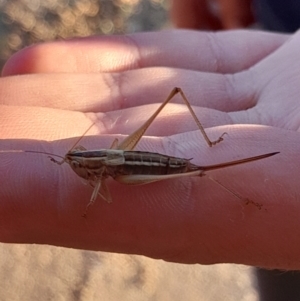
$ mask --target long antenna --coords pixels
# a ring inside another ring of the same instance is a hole
[[[27,150],[23,150],[25,151],[21,151],[19,152],[34,153],[43,154],[56,157],[64,159],[64,157],[56,154],[45,152],[39,151]]]
[[[83,134],[81,137],[79,137],[70,149],[70,151],[74,149],[74,148],[79,142],[89,131],[95,124],[95,122],[93,122],[89,128],[88,126],[88,128]]]

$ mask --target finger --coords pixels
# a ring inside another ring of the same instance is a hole
[[[214,33],[187,31],[165,31],[159,32],[136,34],[123,36],[95,37],[90,37],[78,40],[62,41],[40,44],[26,48],[12,56],[7,62],[3,69],[2,76],[31,73],[73,72],[77,73],[104,72],[116,72],[149,67],[168,67],[222,73],[235,73],[250,67],[275,50],[287,40],[288,36],[255,31],[233,31]]]
[[[252,7],[253,1],[251,0],[219,0],[220,8],[220,12],[222,24],[225,29],[230,29],[243,28],[248,26],[253,23],[254,19],[252,11]]]
[[[106,133],[106,125],[105,116],[96,117],[93,113],[89,114],[64,110],[56,110],[42,107],[10,106],[0,106],[1,111],[0,116],[2,123],[0,134],[0,139],[31,139],[51,141],[61,139],[65,139],[71,137],[81,137],[91,125],[96,122],[98,126],[92,127],[86,135],[98,135],[101,133]],[[68,149],[72,148],[71,144]]]
[[[112,180],[107,182],[114,202],[110,205],[99,199],[91,206],[86,220],[80,217],[91,195],[91,187],[83,185],[67,165],[58,166],[49,161],[47,156],[24,153],[1,153],[1,181],[0,240],[4,242],[25,243],[43,243],[78,248],[138,254],[180,262],[209,263],[231,262],[273,268],[299,268],[299,220],[300,208],[294,200],[299,193],[299,187],[296,174],[300,167],[299,153],[299,134],[270,128],[253,126],[251,127],[223,127],[209,132],[210,136],[218,135],[225,130],[228,134],[227,139],[215,147],[211,148],[194,142],[196,133],[191,133],[187,136],[177,135],[166,140],[156,139],[143,139],[141,143],[146,149],[178,156],[194,157],[193,162],[201,165],[224,162],[272,151],[281,151],[278,155],[267,159],[213,172],[208,174],[226,186],[238,192],[241,196],[263,204],[261,210],[234,197],[206,177],[185,178],[161,182],[140,186],[128,186],[119,184]],[[70,140],[47,143],[32,141],[17,141],[1,140],[1,149],[17,149],[30,148],[59,153],[70,144]],[[90,138],[86,140],[86,145],[89,149],[99,147],[99,139]],[[114,137],[101,137],[101,147],[108,147]]]
[[[17,76],[2,78],[0,82],[2,96],[0,101],[2,105],[21,106],[34,106],[52,108],[74,111],[80,111],[87,112],[99,109],[101,111],[113,109],[113,105],[108,98],[111,98],[109,85],[114,89],[112,76],[109,74],[106,81],[106,74],[33,74],[29,75]],[[119,94],[116,98],[121,99]]]
[[[175,85],[182,88],[191,104],[227,112],[247,109],[255,104],[256,98],[252,97],[256,92],[251,83],[248,73],[241,73],[235,76],[210,73],[195,72],[187,70],[183,70],[163,68],[146,68],[121,73],[83,74],[58,74],[28,75],[22,77],[8,77],[1,80],[1,93],[6,96],[1,99],[2,105],[27,106],[39,106],[67,110],[98,113],[127,108],[153,103],[161,103],[169,94]],[[171,101],[182,103],[181,97],[177,96]]]
[[[173,0],[171,8],[171,18],[175,26],[179,28],[204,29],[215,29],[213,30],[221,29],[221,24],[219,20],[212,14],[208,6],[208,2],[205,0],[186,0],[188,1]]]
[[[38,107],[24,107],[2,106],[0,115],[2,123],[0,135],[0,139],[33,139],[50,141],[72,137],[80,137],[84,134],[87,136],[119,133],[120,134],[129,135],[147,121],[151,115],[157,109],[158,105],[154,104],[103,113],[84,113]],[[199,130],[196,123],[185,105],[175,104],[169,104],[158,116],[146,132],[145,135],[150,136],[167,136],[194,130]],[[216,110],[194,107],[194,110],[198,118],[204,127],[212,127],[222,125],[232,124],[231,118],[225,113]],[[71,149],[71,144],[68,149]],[[94,124],[92,128],[89,127]]]

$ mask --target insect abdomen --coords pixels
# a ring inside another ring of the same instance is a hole
[[[146,175],[160,175],[173,174],[184,173],[188,171],[192,165],[189,160],[180,158],[172,157],[155,153],[132,151],[126,152],[125,150],[124,155],[125,161],[123,165],[119,167],[118,174],[129,175],[139,175],[137,174]]]

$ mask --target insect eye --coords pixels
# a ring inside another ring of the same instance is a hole
[[[82,165],[78,162],[73,160],[73,161],[70,162],[71,167],[75,169],[78,168],[82,167],[80,166]]]

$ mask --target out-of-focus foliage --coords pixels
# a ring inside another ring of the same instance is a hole
[[[97,34],[118,34],[128,32],[143,31],[160,29],[165,25],[167,18],[167,13],[169,2],[168,0],[0,0],[0,70],[6,59],[14,52],[30,44],[43,41],[58,39],[63,39],[76,36],[85,36]]]

